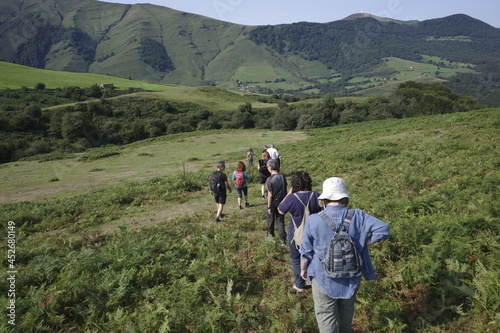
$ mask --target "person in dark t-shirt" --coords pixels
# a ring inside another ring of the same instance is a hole
[[[226,202],[227,195],[226,190],[227,188],[231,192],[233,192],[228,182],[227,175],[223,172],[225,169],[225,161],[219,161],[217,165],[217,170],[212,173],[210,177],[211,182],[218,184],[215,187],[211,188],[211,193],[214,197],[217,207],[216,222],[220,222],[220,220],[223,216],[222,211],[223,213],[223,207]]]
[[[281,239],[282,245],[286,245],[287,234],[284,225],[284,215],[280,214],[277,207],[287,194],[287,182],[284,174],[279,173],[278,160],[272,159],[267,162],[268,169],[271,175],[266,179],[266,186],[268,194],[267,199],[267,217],[268,221],[267,234],[273,237],[275,236],[274,228],[275,222],[276,222],[280,239]]]
[[[261,194],[263,199],[266,199],[266,182],[267,178],[271,175],[267,167],[267,163],[270,158],[269,153],[265,150],[262,154],[260,161],[259,159],[257,167],[259,171],[259,184],[261,184]]]

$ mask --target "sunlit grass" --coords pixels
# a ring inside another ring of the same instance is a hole
[[[255,148],[264,143],[276,142],[284,158],[282,171],[289,177],[297,170],[306,170],[312,175],[314,188],[320,190],[322,181],[329,176],[343,176],[352,197],[350,204],[386,221],[391,227],[391,239],[369,249],[379,278],[377,282],[363,282],[359,291],[354,324],[354,332],[494,332],[499,308],[498,279],[500,258],[498,242],[500,212],[498,206],[500,175],[498,120],[500,108],[462,113],[361,123],[308,131],[306,136],[294,141],[298,133],[247,131],[207,132],[195,137],[186,134],[145,141],[114,149],[120,154],[104,157],[106,150],[89,152],[87,162],[72,161],[76,167],[85,166],[95,174],[112,168],[109,178],[119,174],[120,165],[134,176],[113,185],[105,185],[99,189],[82,188],[81,195],[0,206],[0,219],[16,221],[18,236],[18,271],[17,315],[22,318],[16,328],[28,331],[33,327],[46,331],[89,330],[105,331],[224,332],[317,332],[311,293],[294,294],[291,288],[293,281],[288,249],[265,237],[265,202],[260,199],[260,187],[254,179],[249,188],[251,207],[238,210],[234,193],[230,194],[225,209],[226,216],[221,223],[214,223],[215,204],[207,191],[207,177],[217,159],[226,159],[229,175],[236,161],[243,160],[249,142]],[[199,152],[192,166],[186,161],[197,148]],[[23,164],[13,164],[0,170],[12,172]],[[149,167],[165,174],[142,174]],[[33,163],[42,171],[50,162]],[[64,176],[58,182],[46,182],[59,187],[65,182]],[[5,302],[7,293],[4,287],[0,296]]]

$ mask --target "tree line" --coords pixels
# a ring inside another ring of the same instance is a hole
[[[17,91],[11,90],[0,92],[0,139],[0,162],[5,163],[41,154],[54,153],[60,154],[85,151],[90,148],[109,144],[120,145],[164,135],[201,130],[222,129],[242,129],[301,130],[391,118],[404,118],[456,112],[462,112],[482,108],[481,104],[471,96],[457,94],[443,85],[411,82],[402,83],[391,95],[372,98],[358,104],[349,100],[339,103],[329,93],[319,100],[309,99],[298,100],[287,95],[273,95],[268,98],[279,102],[273,107],[255,109],[250,102],[240,105],[237,110],[215,112],[206,110],[202,105],[191,103],[179,103],[158,99],[122,96],[121,98],[110,99],[105,97],[91,98],[92,94],[97,97],[98,93],[97,89],[70,87],[48,93],[43,101],[40,96],[44,96],[41,90],[29,94],[21,89]],[[41,109],[49,104],[59,102],[62,98],[77,100],[88,98],[85,102],[49,109]],[[14,107],[5,107],[5,100],[18,100],[22,97],[23,102]],[[118,94],[127,92],[114,92]]]

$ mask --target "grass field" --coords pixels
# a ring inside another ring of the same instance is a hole
[[[129,80],[121,78],[89,73],[77,73],[45,70],[4,62],[0,62],[0,89],[18,89],[22,87],[34,88],[37,83],[44,83],[47,89],[52,89],[76,86],[83,88],[98,84],[105,82],[109,82],[113,83],[116,89],[125,90],[129,88],[141,88],[148,91],[135,93],[132,95],[147,98],[156,98],[166,99],[173,102],[186,103],[194,103],[202,105],[207,111],[218,111],[237,110],[240,105],[247,103],[252,103],[252,108],[264,108],[273,107],[274,104],[257,102],[255,98],[209,86],[195,87],[187,87],[150,83],[142,81]],[[74,102],[67,105],[73,105],[78,103]],[[58,108],[62,105],[60,105],[51,108]]]
[[[38,83],[44,83],[48,89],[52,89],[73,86],[78,86],[82,88],[89,87],[95,84],[108,83],[113,83],[116,89],[125,90],[129,88],[141,88],[145,90],[158,91],[164,91],[181,89],[177,86],[160,84],[138,81],[105,75],[88,73],[79,73],[47,70],[29,67],[0,61],[0,89],[18,89],[24,86],[32,89]]]
[[[246,153],[251,146],[257,154],[265,144],[275,143],[279,148],[279,145],[305,139],[306,135],[299,132],[261,131],[221,131],[217,133],[187,133],[138,142],[124,147],[112,147],[96,148],[64,160],[44,162],[17,162],[0,165],[0,204],[12,202],[59,198],[80,194],[89,190],[102,188],[114,184],[141,180],[168,175],[174,175],[185,168],[188,171],[213,169],[221,153],[233,153],[246,163]],[[228,161],[228,168],[233,167],[238,161]],[[93,160],[92,156],[112,156],[105,158]]]
[[[431,60],[437,63],[441,61],[450,68],[442,67],[433,64],[425,63],[419,63],[392,57],[386,58],[384,63],[374,70],[369,78],[363,78],[357,77],[350,81],[354,84],[364,80],[369,80],[369,82],[363,84],[358,87],[367,88],[355,93],[358,95],[367,96],[375,96],[392,92],[399,84],[405,81],[412,81],[428,83],[438,83],[442,82],[447,78],[459,73],[476,73],[473,69],[468,68],[462,64],[452,63],[448,62],[436,57],[428,57],[424,56],[424,60],[429,61]],[[372,85],[376,85],[376,87],[369,87]]]
[[[266,237],[265,201],[261,199],[255,168],[249,171],[253,180],[249,185],[250,207],[239,211],[234,191],[228,195],[223,222],[215,224],[215,204],[208,192],[207,178],[217,160],[225,159],[229,176],[250,145],[258,153],[263,144],[274,142],[284,156],[283,171],[288,178],[297,170],[307,170],[313,179],[313,189],[321,191],[322,180],[333,175],[346,179],[351,197],[350,207],[361,209],[387,222],[391,229],[391,239],[370,248],[378,280],[362,282],[358,293],[353,332],[359,333],[384,332],[498,332],[499,289],[498,198],[500,186],[498,144],[499,108],[468,112],[403,119],[375,121],[311,130],[305,133],[236,130],[167,136],[119,147],[103,147],[62,161],[9,163],[0,168],[1,190],[0,219],[16,223],[16,330],[0,321],[0,331],[93,332],[303,332],[317,332],[311,292],[294,293],[288,247],[279,246],[279,240]],[[8,303],[7,290],[4,283],[0,300]],[[0,248],[7,253],[7,240]],[[0,272],[5,278],[7,269],[5,265]]]
[[[258,102],[255,98],[247,96],[243,94],[232,92],[209,86],[208,86],[194,88],[186,87],[174,90],[168,90],[160,92],[146,93],[138,93],[138,95],[146,97],[149,96],[153,98],[161,98],[182,103],[187,103],[187,102],[200,104],[207,110],[211,111],[228,110],[237,110],[240,105],[247,103],[251,103],[253,108],[267,108],[275,106],[275,104]]]

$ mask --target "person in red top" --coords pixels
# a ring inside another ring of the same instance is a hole
[[[242,209],[242,197],[244,196],[245,203],[245,207],[249,207],[248,198],[248,188],[247,181],[250,181],[250,177],[246,171],[246,167],[243,161],[239,161],[237,165],[236,169],[233,173],[232,180],[235,185],[237,193],[238,199],[238,205],[239,209]]]

